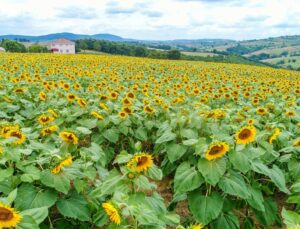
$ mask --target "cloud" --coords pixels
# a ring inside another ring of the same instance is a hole
[[[59,11],[61,11],[57,16],[61,18],[72,19],[92,19],[98,16],[95,10],[91,8],[80,8],[75,6],[71,6],[63,9]]]
[[[163,16],[163,13],[158,11],[143,11],[142,14],[146,15],[146,16],[154,18],[158,18]]]

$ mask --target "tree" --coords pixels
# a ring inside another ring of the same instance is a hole
[[[168,59],[177,60],[181,58],[181,52],[178,50],[171,50],[167,52],[167,57]]]
[[[101,46],[99,42],[97,41],[96,40],[93,44],[93,50],[97,51],[101,51]]]
[[[3,40],[0,45],[0,46],[4,47],[6,51],[11,52],[26,52],[26,47],[22,44],[18,42],[10,40]]]
[[[31,45],[30,47],[29,45],[28,52],[35,53],[42,53],[49,52],[47,48],[47,47],[39,45]]]

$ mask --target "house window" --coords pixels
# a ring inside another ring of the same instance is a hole
[[[70,50],[66,49],[66,52],[69,53],[69,51]]]
[[[64,50],[60,49],[60,53],[63,53],[63,51]]]

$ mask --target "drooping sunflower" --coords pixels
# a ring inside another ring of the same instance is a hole
[[[144,106],[143,110],[147,113],[151,114],[155,112],[155,109],[152,107],[148,105],[149,106]]]
[[[40,93],[39,91],[39,96],[40,100],[45,101],[47,97],[45,92],[41,91]]]
[[[103,103],[100,103],[99,106],[103,109],[107,111],[108,110],[109,110],[107,106]]]
[[[90,114],[99,120],[103,120],[104,119],[102,115],[95,111],[92,111]]]
[[[54,120],[54,117],[52,116],[46,115],[42,115],[38,117],[38,122],[42,125],[46,125]]]
[[[237,132],[235,136],[236,142],[238,144],[247,144],[252,142],[255,141],[256,132],[256,128],[253,126],[249,125],[244,127],[243,127],[239,130]]]
[[[59,133],[59,135],[62,139],[65,142],[74,144],[78,144],[78,140],[77,136],[73,133],[71,132],[63,131]]]
[[[46,127],[42,129],[40,133],[42,137],[49,135],[54,132],[58,129],[58,126],[54,125],[48,127]]]
[[[217,143],[212,143],[209,147],[205,154],[205,158],[210,161],[211,160],[216,159],[214,158],[219,158],[226,154],[229,150],[229,145],[225,142],[215,142]]]
[[[152,155],[149,155],[151,154],[140,152],[142,153],[135,154],[131,160],[127,163],[127,165],[130,169],[130,170],[134,171],[138,173],[145,172],[150,168],[151,168],[153,164],[153,160]]]
[[[80,98],[76,100],[78,101],[77,102],[79,106],[83,108],[86,107],[87,103],[84,99]]]
[[[61,161],[58,165],[53,168],[51,172],[54,174],[58,174],[60,173],[62,168],[65,167],[69,166],[73,163],[72,158],[72,156],[68,156],[67,158]]]
[[[2,203],[0,203],[0,228],[10,228],[15,227],[19,224],[22,219],[22,217],[15,209],[10,207],[11,206],[5,205]]]
[[[52,109],[48,109],[48,111],[51,115],[52,114],[53,117],[57,118],[60,116]]]
[[[296,147],[300,147],[300,138],[295,140],[294,139],[293,145]]]
[[[102,204],[102,206],[108,216],[110,220],[111,221],[116,224],[119,225],[121,223],[121,219],[120,215],[118,211],[114,205],[108,202],[106,202]]]
[[[20,131],[16,130],[12,130],[8,132],[5,136],[7,138],[14,137],[18,139],[11,144],[15,144],[18,145],[23,143],[26,139],[26,138],[25,134]]]
[[[273,134],[269,139],[269,143],[272,144],[274,140],[278,139],[277,138],[281,133],[280,129],[278,128],[276,128]]]
[[[255,120],[253,119],[248,119],[247,122],[248,125],[253,125]]]

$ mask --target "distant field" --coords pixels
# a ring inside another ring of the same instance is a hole
[[[200,56],[205,57],[210,56],[208,57],[218,56],[218,54],[206,52],[180,52],[185,55],[196,56]]]
[[[272,54],[276,55],[280,55],[281,53],[286,51],[290,53],[288,54],[295,53],[300,53],[300,45],[298,46],[292,46],[280,48],[274,48],[262,49],[258,51],[253,52],[245,55],[247,57],[254,55],[258,55],[262,53],[264,53],[272,55]]]
[[[300,68],[300,56],[287,56],[289,57],[284,57],[274,58],[263,60],[263,62],[264,62],[280,66],[281,67],[286,67],[290,66],[295,69]],[[279,63],[280,61],[284,61],[284,63]],[[294,61],[296,62],[293,62]]]

